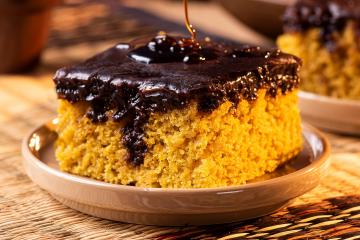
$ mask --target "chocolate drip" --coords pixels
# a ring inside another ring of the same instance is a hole
[[[284,28],[285,32],[290,32],[305,31],[314,28],[319,28],[321,31],[321,36],[323,41],[330,50],[335,50],[336,46],[334,42],[333,35],[334,32],[343,30],[348,20],[354,20],[356,23],[359,32],[360,28],[360,0],[298,0],[294,5],[288,8],[284,16]]]
[[[268,96],[275,97],[279,92],[284,94],[297,87],[299,83],[298,74],[300,60],[294,56],[282,53],[276,49],[267,51],[256,47],[244,46],[231,46],[204,41],[200,42],[203,50],[207,49],[213,56],[194,64],[185,64],[182,57],[189,53],[185,49],[182,54],[167,51],[183,38],[162,37],[161,41],[167,43],[163,45],[153,45],[154,40],[129,44],[120,44],[80,64],[58,70],[54,78],[58,97],[72,103],[79,102],[88,102],[90,107],[87,116],[95,123],[107,122],[111,117],[113,121],[125,121],[123,132],[123,143],[129,150],[129,162],[136,166],[142,164],[147,150],[144,128],[152,113],[163,112],[186,107],[190,102],[197,102],[199,111],[206,113],[210,113],[225,101],[231,101],[235,106],[242,98],[251,101],[256,100],[259,89],[266,89]],[[155,49],[155,56],[148,56],[146,51],[140,55],[152,59],[152,64],[145,64],[141,61],[137,61],[131,54],[138,53],[139,49],[149,48],[149,45]]]
[[[184,9],[185,15],[185,25],[191,35],[191,38],[192,42],[196,42],[197,41],[196,36],[196,30],[195,30],[190,22],[189,18],[188,9],[188,0],[183,0]]]

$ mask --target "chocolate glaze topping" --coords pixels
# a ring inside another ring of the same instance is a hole
[[[332,50],[336,48],[333,39],[333,32],[343,30],[348,20],[353,20],[356,24],[359,32],[360,28],[360,0],[298,0],[295,4],[287,9],[284,16],[284,28],[285,32],[295,32],[308,30],[312,28],[320,28],[321,30],[322,39],[327,46]]]
[[[125,121],[125,126],[123,130],[123,142],[129,151],[129,162],[136,166],[142,164],[147,148],[144,139],[144,127],[153,112],[165,112],[169,110],[183,108],[191,102],[196,102],[199,110],[205,114],[212,111],[225,101],[230,101],[236,106],[240,99],[255,100],[259,89],[266,89],[268,95],[274,97],[279,93],[286,93],[299,85],[298,72],[301,60],[291,55],[285,54],[277,50],[263,50],[257,47],[241,46],[231,46],[224,44],[217,44],[210,41],[200,41],[198,47],[188,44],[183,44],[185,39],[166,36],[160,36],[149,41],[142,40],[127,44],[120,44],[80,64],[58,70],[54,78],[57,93],[59,98],[67,100],[72,103],[81,102],[87,102],[90,106],[87,116],[95,123],[100,123],[106,121],[110,118],[115,121]],[[185,61],[185,57],[193,60]]]
[[[131,58],[136,61],[149,64],[150,63],[182,62],[190,64],[197,63],[208,60],[216,58],[215,52],[211,48],[207,47],[203,48],[198,42],[192,39],[186,38],[176,38],[165,35],[159,35],[149,41],[146,45],[137,47],[129,52],[128,55]]]

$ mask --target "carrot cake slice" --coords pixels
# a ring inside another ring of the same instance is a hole
[[[299,57],[303,60],[303,66],[300,74],[302,81],[301,88],[307,91],[339,98],[360,99],[360,0],[299,0],[293,6],[289,7],[284,16],[284,27],[285,33],[278,38],[278,45],[281,50],[295,55]]]
[[[206,40],[195,43],[189,39],[160,35],[153,39],[135,41],[129,44],[119,44],[77,65],[63,68],[57,71],[54,80],[59,101],[58,116],[58,138],[56,146],[56,154],[61,170],[111,183],[144,187],[181,188],[204,188],[236,185],[243,184],[252,179],[272,171],[299,153],[302,148],[302,140],[299,111],[297,106],[298,74],[301,61],[297,57],[275,50],[265,50],[258,47],[221,44]]]

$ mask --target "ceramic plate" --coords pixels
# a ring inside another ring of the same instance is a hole
[[[264,176],[244,185],[218,188],[198,189],[173,189],[145,188],[112,184],[77,176],[59,171],[54,154],[54,142],[57,136],[54,130],[54,124],[48,123],[36,129],[24,139],[22,148],[24,159],[24,166],[29,177],[42,188],[49,192],[52,196],[62,203],[81,212],[107,219],[139,224],[172,226],[217,224],[233,222],[257,217],[269,214],[285,206],[295,198],[314,188],[324,176],[329,164],[329,143],[319,131],[307,125],[303,126],[304,149],[298,156],[285,165],[279,168],[273,173]]]
[[[360,135],[360,101],[350,100],[337,99],[306,92],[299,92],[299,104],[303,118],[303,119],[317,127],[335,132],[356,135]]]

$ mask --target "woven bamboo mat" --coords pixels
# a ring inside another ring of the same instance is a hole
[[[58,8],[55,13],[53,27],[48,48],[45,52],[43,64],[35,71],[28,75],[0,75],[0,239],[360,239],[360,138],[329,134],[333,149],[330,173],[317,188],[296,200],[291,206],[272,215],[253,220],[230,224],[215,226],[174,228],[168,227],[158,227],[127,224],[100,219],[83,214],[63,206],[34,184],[25,174],[21,164],[20,143],[25,134],[33,128],[55,116],[56,99],[51,80],[52,72],[61,65],[75,62],[87,57],[119,40],[126,40],[136,35],[140,35],[154,32],[156,29],[143,23],[128,18],[129,11],[118,6],[115,1],[108,1],[113,4],[110,8],[102,3],[91,2],[79,5],[78,1],[72,1],[76,3]]]

